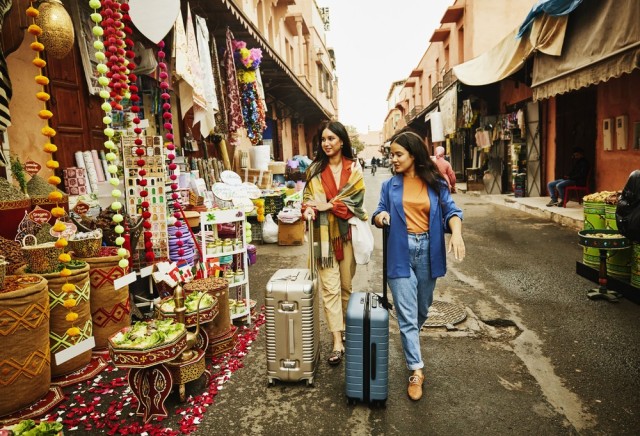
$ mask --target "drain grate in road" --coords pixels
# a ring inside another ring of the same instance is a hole
[[[423,325],[423,328],[428,327],[444,327],[448,325],[453,325],[462,322],[466,317],[466,312],[463,307],[447,302],[435,300],[430,307],[428,317],[426,321]]]

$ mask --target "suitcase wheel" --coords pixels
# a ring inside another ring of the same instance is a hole
[[[306,382],[306,386],[309,387],[313,387],[314,385],[314,380],[312,377],[311,379],[307,379]]]
[[[357,404],[357,400],[353,398],[347,397],[347,401],[348,405],[353,406],[355,406]]]
[[[268,385],[269,389],[271,387],[275,387],[276,384],[275,379],[269,379],[268,381]]]

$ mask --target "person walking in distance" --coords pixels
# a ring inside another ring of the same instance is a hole
[[[375,175],[377,168],[377,160],[374,156],[371,160],[371,174],[374,175]]]
[[[356,269],[356,265],[351,238],[349,219],[354,216],[364,221],[369,219],[364,207],[364,199],[365,189],[363,171],[353,155],[352,146],[347,130],[340,122],[333,121],[322,123],[319,131],[316,157],[307,170],[307,183],[303,192],[303,217],[314,219],[313,228],[315,240],[318,244],[316,254],[326,319],[333,338],[333,347],[328,360],[329,364],[336,365],[340,363],[344,354],[344,347],[342,334],[345,329],[345,316],[348,301],[352,291],[352,282]]]
[[[458,261],[465,257],[465,246],[462,236],[462,212],[453,201],[446,181],[427,152],[421,136],[408,128],[391,137],[391,161],[396,175],[382,183],[379,203],[372,219],[377,228],[389,224],[387,251],[387,276],[397,314],[406,365],[411,372],[407,393],[412,400],[420,400],[424,376],[419,334],[433,300],[433,293],[437,278],[446,275],[445,231],[451,231],[451,236],[448,243],[448,252],[452,252]]]
[[[435,155],[433,159],[440,172],[441,172],[449,187],[451,193],[456,193],[456,186],[455,188],[456,181],[456,177],[451,165],[445,158],[445,150],[443,146],[438,146],[435,150]]]

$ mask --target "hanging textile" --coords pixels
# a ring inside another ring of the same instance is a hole
[[[198,45],[190,7],[187,3],[187,18],[186,27],[188,68],[191,72],[192,81],[190,84],[192,91],[194,118],[194,125],[203,119],[206,111],[206,101],[204,96],[203,77],[198,49]]]
[[[212,69],[212,65],[209,46],[209,33],[205,18],[196,16],[196,32],[198,49],[200,56],[200,62],[203,79],[204,96],[206,109],[200,117],[200,119],[194,119],[194,124],[199,121],[200,123],[200,131],[203,137],[208,136],[214,132],[215,124],[215,113],[219,110],[216,93]]]
[[[224,99],[225,91],[224,84],[220,70],[220,62],[218,56],[218,50],[215,38],[211,38],[211,43],[212,65],[215,88],[217,90],[216,95],[219,111],[215,113],[215,117],[217,129],[220,132],[227,132],[227,121],[226,116],[227,112],[225,98]]]
[[[9,105],[12,95],[12,88],[7,66],[2,47],[0,45],[0,132],[5,131],[11,124]],[[12,0],[0,0],[0,35],[2,31],[4,16],[9,10],[12,4]]]
[[[234,60],[234,50],[232,42],[233,38],[231,31],[227,27],[226,36],[226,45],[224,57],[224,63],[225,69],[227,90],[228,126],[229,133],[234,133],[244,125],[242,114],[240,95],[236,76],[236,72]]]
[[[202,97],[201,74],[199,59],[197,52],[197,44],[195,40],[195,32],[191,20],[190,8],[189,7],[187,18],[187,29],[185,29],[181,12],[179,12],[175,23],[174,40],[175,71],[179,81],[178,86],[182,118],[184,118],[189,109],[194,108],[194,119],[197,112],[204,109],[204,98]]]

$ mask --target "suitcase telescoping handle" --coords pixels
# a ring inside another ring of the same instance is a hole
[[[316,278],[317,273],[316,270],[315,252],[314,241],[314,232],[313,221],[310,217],[307,218],[309,233],[309,261],[310,265],[309,265],[312,283]]]
[[[383,294],[380,302],[383,307],[388,310],[392,310],[393,308],[387,296],[387,289],[388,285],[387,280],[387,249],[388,239],[390,228],[388,220],[385,218],[383,221],[383,279]]]

